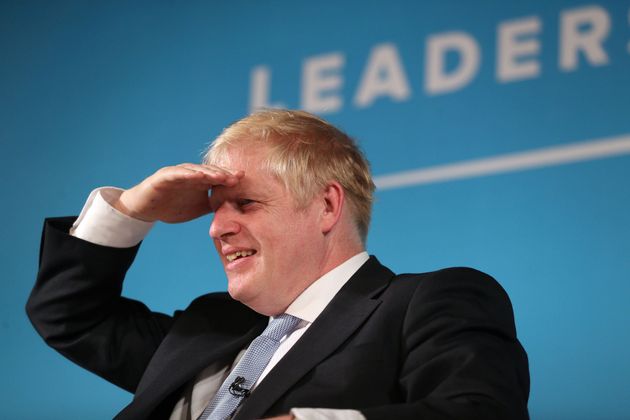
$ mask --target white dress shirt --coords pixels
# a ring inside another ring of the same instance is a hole
[[[101,245],[121,248],[134,246],[148,234],[153,224],[129,217],[119,212],[110,205],[123,192],[118,188],[104,187],[92,191],[79,216],[70,231],[72,235],[84,240]],[[347,260],[315,281],[294,300],[285,312],[301,319],[296,330],[281,339],[281,344],[252,388],[254,389],[301,337],[348,280],[370,258],[366,252],[362,252]],[[175,406],[170,419],[175,420],[186,419],[189,412],[192,419],[198,418],[246,349],[242,349],[230,367],[213,363],[196,376],[189,398],[182,397]],[[291,413],[299,420],[366,420],[359,411],[315,408],[292,408]]]

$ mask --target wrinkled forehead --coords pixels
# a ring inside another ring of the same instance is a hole
[[[268,151],[266,147],[232,147],[216,155],[211,164],[224,168],[232,172],[243,171],[244,175],[236,185],[228,187],[223,185],[217,185],[210,190],[210,201],[213,212],[225,201],[245,199],[263,202],[268,202],[292,195],[284,182],[270,170],[267,163]]]
[[[219,153],[215,154],[211,164],[227,169],[231,172],[244,171],[244,176],[237,186],[245,187],[249,187],[260,184],[254,181],[274,182],[282,185],[283,189],[289,190],[286,180],[281,177],[271,162],[271,150],[269,146],[264,144],[255,144],[240,143],[233,145],[227,145],[220,150]]]
[[[285,190],[295,197],[299,197],[299,190],[295,188],[296,183],[296,179],[292,172],[288,171],[287,164],[284,159],[280,158],[273,143],[265,142],[255,137],[251,138],[241,138],[235,141],[221,144],[208,155],[207,163],[225,168],[231,171],[237,171],[242,170],[245,174],[242,184],[248,184],[248,180],[252,177],[261,178],[272,178],[281,184]]]

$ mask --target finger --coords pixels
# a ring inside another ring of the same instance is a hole
[[[176,166],[171,167],[166,167],[159,170],[152,176],[145,180],[146,184],[158,189],[165,188],[191,188],[200,190],[205,189],[207,190],[211,188],[214,183],[223,182],[219,178],[209,182],[207,175],[203,173]]]
[[[220,185],[235,186],[244,175],[244,171],[240,170],[232,170],[225,168],[216,166],[185,163],[177,166],[193,172],[201,173],[206,177],[206,181],[212,185]]]
[[[232,176],[231,174],[222,170],[202,169],[192,164],[183,164],[167,168],[164,175],[170,180],[176,180],[180,178],[187,179],[193,179],[206,182],[210,180],[222,180]]]
[[[196,171],[208,174],[213,174],[222,173],[226,175],[230,176],[234,175],[237,171],[228,168],[212,165],[205,165],[189,163],[183,163],[176,166],[186,168],[190,170]]]
[[[230,172],[223,168],[215,167],[211,167],[199,165],[191,164],[182,164],[177,166],[193,172],[202,174],[211,179],[225,179],[235,176]]]
[[[232,176],[228,176],[222,173],[209,175],[201,172],[181,167],[171,167],[147,181],[156,188],[175,188],[180,189],[209,190],[218,185],[224,185],[230,187],[234,186],[239,182],[237,177]]]

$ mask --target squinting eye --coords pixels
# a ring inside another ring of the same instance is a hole
[[[239,199],[238,201],[237,199],[237,204],[239,207],[243,207],[248,205],[254,203],[254,201],[249,199]]]

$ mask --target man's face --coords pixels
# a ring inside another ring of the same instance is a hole
[[[275,315],[282,312],[304,289],[323,274],[322,270],[325,263],[325,245],[319,222],[322,207],[316,199],[303,209],[297,209],[295,201],[284,185],[260,167],[266,153],[266,148],[258,146],[237,148],[228,152],[224,165],[231,170],[243,170],[245,175],[235,187],[216,186],[212,190],[210,201],[214,214],[214,218],[210,228],[210,233],[227,274],[229,295],[260,313],[267,315]]]

